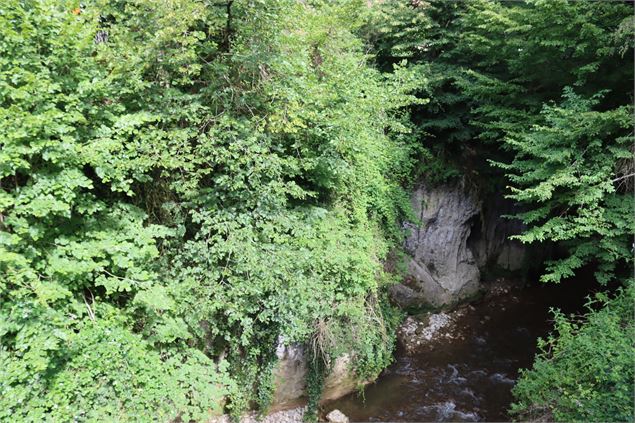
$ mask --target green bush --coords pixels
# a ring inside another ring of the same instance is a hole
[[[378,304],[382,285],[389,282],[380,262],[400,235],[396,223],[409,206],[400,185],[412,171],[411,150],[399,108],[415,100],[407,94],[413,78],[405,69],[385,77],[369,66],[362,41],[352,32],[360,26],[364,2],[233,1],[212,3],[189,0],[158,2],[150,0],[111,1],[7,0],[0,8],[0,366],[0,420],[43,420],[201,420],[223,408],[237,414],[255,400],[264,411],[271,396],[271,379],[276,342],[309,342],[326,322],[337,342],[325,343],[325,355],[354,351],[360,378],[374,375],[389,362],[394,336],[384,328],[384,305]],[[351,337],[344,328],[359,328]]]
[[[622,422],[635,421],[633,402],[635,374],[635,320],[632,307],[635,302],[635,290],[632,284],[621,291],[613,299],[601,294],[589,304],[589,312],[583,319],[565,316],[560,311],[554,311],[555,333],[539,343],[540,351],[531,369],[523,371],[514,391],[516,402],[512,404],[511,413],[521,420]]]

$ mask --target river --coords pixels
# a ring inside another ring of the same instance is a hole
[[[549,308],[556,306],[567,312],[581,311],[587,289],[578,289],[570,282],[565,286],[550,286],[536,285],[481,300],[463,307],[464,312],[456,319],[458,337],[433,340],[429,350],[409,355],[398,347],[394,363],[373,383],[367,386],[362,393],[354,393],[326,405],[325,410],[339,409],[354,422],[367,421],[375,422],[398,421],[509,421],[508,409],[512,401],[511,390],[518,376],[519,369],[529,367],[536,352],[536,339],[548,334],[552,327]]]

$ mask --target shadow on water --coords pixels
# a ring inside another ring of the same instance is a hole
[[[410,355],[401,350],[397,351],[395,361],[374,383],[367,386],[362,395],[355,393],[326,405],[325,410],[339,409],[353,421],[409,421],[510,421],[507,411],[512,401],[511,390],[518,376],[519,369],[530,367],[536,352],[536,339],[548,334],[552,327],[550,307],[556,307],[567,313],[581,313],[587,295],[594,290],[590,283],[572,281],[558,285],[537,284],[492,298],[487,298],[472,304],[458,320],[459,336],[452,339],[436,341],[429,351]]]

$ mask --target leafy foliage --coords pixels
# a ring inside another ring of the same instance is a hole
[[[546,106],[544,110],[545,124],[535,126],[523,134],[510,134],[506,143],[517,152],[512,164],[498,164],[509,172],[509,179],[513,184],[511,197],[532,207],[519,216],[530,229],[516,237],[524,242],[556,241],[568,246],[570,254],[566,259],[549,262],[543,280],[556,282],[575,275],[575,270],[591,262],[598,264],[596,278],[604,284],[619,275],[618,270],[632,261],[631,241],[635,228],[632,212],[635,206],[632,194],[625,191],[619,182],[625,180],[629,175],[615,175],[622,171],[616,168],[616,160],[632,160],[632,108],[626,106],[606,111],[591,110],[599,99],[584,100],[567,89],[566,99],[560,107]]]
[[[532,369],[524,372],[514,390],[517,402],[512,405],[512,413],[529,420],[545,419],[551,421],[593,421],[620,422],[633,421],[633,405],[635,372],[633,366],[635,359],[635,322],[632,309],[635,298],[635,291],[632,284],[612,298],[602,294],[589,304],[589,312],[585,320],[568,318],[558,311],[554,311],[556,334],[539,343],[540,351]]]
[[[399,233],[394,225],[408,205],[399,183],[411,173],[411,150],[397,109],[415,100],[405,93],[414,85],[409,70],[385,77],[368,66],[362,43],[350,30],[359,27],[361,2],[303,4],[293,1],[205,3],[192,0],[92,2],[10,1],[0,13],[0,194],[0,365],[0,419],[119,420],[201,420],[224,407],[238,414],[252,399],[267,407],[276,342],[307,342],[317,330],[317,322],[327,321],[339,337],[351,323],[360,329],[343,344],[357,358],[360,377],[377,372],[389,362],[393,339],[383,328],[383,307],[378,304],[381,284],[388,283],[380,262]]]
[[[631,40],[623,35],[632,14],[630,6],[617,2],[556,1],[552,2],[536,0],[517,2],[482,0],[452,2],[431,0],[406,2],[382,2],[367,29],[369,41],[373,43],[381,67],[389,71],[391,65],[405,58],[419,77],[421,95],[431,99],[428,105],[415,107],[412,115],[420,140],[435,154],[426,160],[435,169],[426,175],[433,180],[437,177],[439,168],[450,166],[482,175],[483,180],[501,179],[501,173],[487,164],[487,159],[508,161],[512,158],[501,147],[508,132],[519,132],[543,119],[540,113],[544,104],[559,100],[565,87],[573,87],[578,95],[589,98],[603,90],[611,90],[603,99],[603,107],[613,107],[630,103],[633,73]],[[456,176],[460,172],[450,172],[445,177]],[[443,164],[433,163],[440,155]]]
[[[161,295],[160,276],[154,264],[159,256],[158,243],[172,232],[165,226],[149,222],[145,211],[129,199],[135,194],[132,184],[148,178],[140,161],[130,164],[134,172],[112,168],[113,151],[138,151],[127,143],[142,123],[153,120],[146,114],[130,113],[121,98],[136,82],[117,88],[117,76],[100,66],[99,55],[103,47],[94,43],[98,20],[96,15],[71,13],[71,2],[15,2],[8,3],[0,16],[2,86],[0,90],[1,175],[0,244],[0,304],[0,361],[1,419],[99,420],[106,418],[126,420],[150,419],[154,416],[200,418],[211,408],[217,408],[232,382],[225,376],[225,369],[183,342],[164,348],[143,335],[146,317],[155,316],[167,327],[183,327],[183,322],[168,312],[174,305]]]
[[[544,280],[559,281],[589,262],[598,265],[597,278],[605,283],[633,265],[629,239],[633,233],[631,117],[632,44],[628,5],[612,2],[532,1],[512,3],[487,0],[413,2],[307,1],[90,0],[6,0],[0,14],[0,420],[203,420],[223,410],[237,414],[255,401],[264,412],[271,398],[276,343],[311,343],[324,366],[315,367],[314,388],[336,356],[351,352],[358,378],[373,378],[390,362],[398,313],[386,304],[381,289],[395,278],[383,270],[382,261],[401,236],[398,221],[410,211],[402,186],[422,172],[441,181],[469,171],[494,185],[511,185],[511,197],[527,206],[521,218],[530,228],[520,239],[526,242],[558,242],[570,253],[566,259],[550,263]],[[365,43],[374,45],[374,64]]]
[[[366,30],[381,68],[389,72],[392,64],[407,58],[409,68],[420,75],[418,95],[431,98],[429,104],[411,106],[413,131],[428,153],[423,159],[425,179],[432,182],[458,176],[474,178],[483,191],[505,192],[522,212],[509,218],[520,219],[528,229],[515,237],[525,243],[554,246],[558,253],[548,261],[541,281],[573,283],[582,269],[595,269],[595,277],[603,285],[615,280],[628,284],[633,275],[633,237],[635,233],[633,135],[633,69],[632,6],[623,2],[554,1],[528,0],[519,2],[480,0],[453,2],[434,1],[382,2]],[[627,298],[633,298],[630,289],[601,311],[590,311],[587,324],[579,325],[556,313],[558,337],[550,338],[532,370],[525,373],[515,391],[520,403],[513,408],[521,417],[589,421],[633,421],[633,350],[632,315],[628,315]],[[606,369],[631,367],[619,375]]]

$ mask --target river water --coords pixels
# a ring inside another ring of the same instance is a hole
[[[547,335],[552,327],[549,308],[556,306],[567,312],[581,311],[586,289],[573,289],[569,286],[536,286],[531,287],[484,299],[465,308],[457,319],[458,337],[433,341],[428,351],[408,355],[399,347],[397,351],[395,361],[376,381],[365,388],[363,394],[354,393],[326,405],[325,410],[339,409],[354,422],[369,421],[374,422],[481,421],[509,421],[508,409],[512,401],[511,390],[518,376],[518,369],[530,367],[536,350],[536,338]]]

